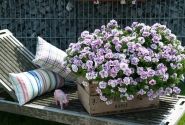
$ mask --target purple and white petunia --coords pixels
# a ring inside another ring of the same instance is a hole
[[[107,78],[109,74],[108,75],[108,71],[104,70],[100,71],[99,73],[102,79],[103,78]]]
[[[133,57],[132,59],[131,57],[131,64],[136,65],[138,65],[139,59],[137,57]]]
[[[181,90],[181,89],[177,87],[173,87],[173,92],[176,94],[180,94]]]
[[[125,77],[123,80],[123,82],[125,85],[129,85],[131,82],[130,78],[129,77]]]
[[[86,73],[86,76],[87,80],[92,80],[97,78],[97,73],[93,71]]]
[[[76,65],[72,64],[71,68],[72,66],[72,71],[77,72],[78,72],[78,67]]]
[[[107,87],[107,83],[103,81],[99,82],[99,88],[101,89],[105,89]]]
[[[146,91],[142,89],[141,89],[137,92],[139,95],[143,95],[146,94]]]
[[[184,80],[185,62],[185,49],[175,35],[164,25],[157,23],[151,26],[147,25],[143,23],[133,22],[131,26],[126,26],[125,28],[121,28],[118,24],[116,20],[111,20],[107,25],[103,25],[100,29],[96,29],[91,33],[87,31],[82,32],[79,39],[77,43],[71,43],[66,51],[68,56],[66,58],[66,62],[64,68],[68,68],[74,73],[81,77],[85,77],[87,80],[85,81],[97,81],[98,85],[96,92],[100,95],[100,99],[104,101],[108,105],[113,102],[112,97],[117,97],[121,100],[132,100],[135,96],[139,95],[140,96],[147,95],[149,100],[152,100],[160,96],[170,95],[174,95],[179,94],[181,90],[177,87],[177,83]]]
[[[153,86],[154,85],[156,84],[156,80],[153,79],[149,81],[149,84]]]

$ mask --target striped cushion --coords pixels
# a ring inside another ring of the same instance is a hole
[[[62,77],[66,78],[68,77],[69,79],[70,69],[66,67],[65,57],[68,55],[63,51],[60,49],[59,49],[47,42],[43,39],[40,37],[38,37],[38,41],[37,46],[35,59],[33,61],[34,64],[39,65],[39,66],[55,72],[62,76]],[[71,80],[75,80],[73,79],[70,77]]]
[[[36,69],[38,70],[27,71],[29,72],[24,72],[16,74],[14,73],[10,73],[10,80],[14,89],[18,100],[20,105],[22,105],[29,101],[37,96],[39,96],[47,92],[54,90],[54,89],[62,87],[64,84],[64,79],[59,75],[53,72],[47,70],[41,69]]]

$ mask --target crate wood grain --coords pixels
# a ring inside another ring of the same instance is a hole
[[[90,95],[98,95],[96,91],[96,89],[98,86],[98,82],[96,81],[89,81],[86,79],[82,77],[78,77],[76,83],[80,85],[83,85],[85,91]],[[85,81],[85,85],[83,84]]]
[[[92,95],[88,94],[86,90],[82,85],[78,84],[78,90],[79,98],[84,107],[90,115],[97,116],[103,115],[107,115],[114,114],[122,112],[123,113],[139,111],[155,109],[156,108],[158,108],[159,104],[159,99],[157,98],[151,101],[149,101],[147,97],[135,98],[135,99],[131,101],[121,102],[119,100],[115,101],[110,105],[106,105],[106,103],[100,100],[99,96],[97,95]]]

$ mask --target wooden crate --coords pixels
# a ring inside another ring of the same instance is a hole
[[[115,101],[110,105],[106,105],[105,102],[104,102],[100,100],[98,95],[94,93],[95,94],[89,94],[91,90],[91,88],[85,87],[83,85],[79,84],[77,84],[78,88],[78,92],[79,98],[82,104],[88,113],[93,116],[106,115],[121,113],[131,112],[147,110],[157,108],[159,105],[159,99],[156,99],[152,101],[149,101],[147,97],[137,98],[133,99],[135,100],[125,102]],[[90,90],[89,92],[87,91]],[[92,91],[94,92],[94,90]]]
[[[76,82],[78,83],[76,84],[83,84],[81,83],[86,82],[86,85],[83,85],[83,87],[87,94],[88,93],[90,95],[98,95],[96,91],[97,85],[98,87],[98,82],[94,81],[89,83],[89,81],[88,80],[83,78],[84,77],[78,77]]]

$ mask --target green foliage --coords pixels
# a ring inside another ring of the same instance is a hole
[[[179,119],[178,125],[185,125],[185,113],[180,120]]]

